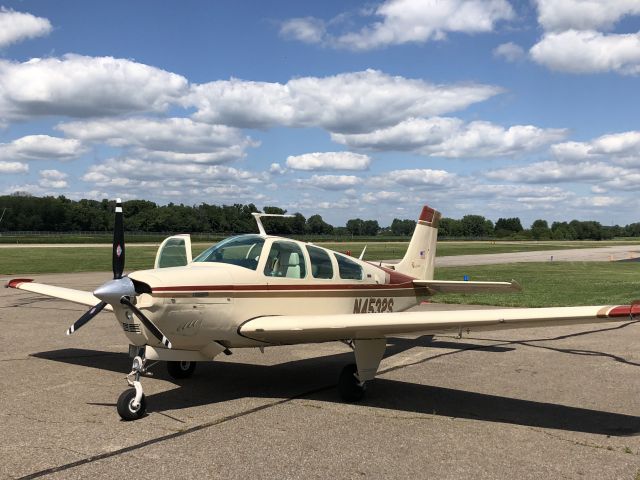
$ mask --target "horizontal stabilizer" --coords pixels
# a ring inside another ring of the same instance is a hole
[[[20,289],[48,296],[66,300],[76,303],[91,306],[98,304],[101,300],[94,296],[91,292],[47,285],[46,284],[36,283],[29,279],[12,279],[6,285],[7,288],[13,288]],[[112,311],[111,305],[106,305],[103,309]]]
[[[522,289],[518,282],[514,280],[510,282],[469,281],[455,281],[433,280],[413,280],[414,285],[426,287],[434,293],[481,293],[485,292],[492,293],[512,293],[521,291]]]

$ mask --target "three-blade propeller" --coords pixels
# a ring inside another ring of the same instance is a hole
[[[132,302],[130,298],[136,296],[135,286],[131,280],[123,277],[125,261],[125,247],[123,213],[121,200],[117,199],[116,204],[112,256],[113,280],[106,283],[94,291],[94,295],[102,300],[84,314],[65,332],[68,336],[87,323],[103,310],[107,304],[117,304],[126,305],[140,320],[147,329],[167,348],[171,348],[171,343],[158,327],[151,322]]]

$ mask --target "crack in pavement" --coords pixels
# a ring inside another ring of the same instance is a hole
[[[209,428],[215,426],[277,406],[288,403],[296,399],[331,389],[335,387],[335,384],[321,387],[284,399],[269,403],[230,415],[208,422],[176,432],[151,439],[141,443],[102,454],[92,456],[73,462],[32,473],[18,478],[21,480],[28,480],[59,472],[80,466],[140,449],[157,443],[176,438]]]
[[[560,435],[547,431],[533,427],[526,427],[530,430],[535,432],[540,433],[558,440],[573,444],[579,446],[619,453],[618,448],[610,445],[605,446],[600,444],[577,440],[569,438],[566,438]],[[640,456],[640,454],[636,452],[628,452],[623,449],[622,452],[628,454],[636,456]]]
[[[632,320],[614,327],[609,327],[596,330],[590,330],[548,338],[544,338],[520,340],[502,340],[489,338],[465,337],[470,340],[499,342],[495,346],[521,345],[527,347],[545,349],[561,353],[566,353],[576,355],[595,356],[599,356],[611,359],[618,362],[633,366],[640,366],[640,363],[631,361],[617,355],[599,351],[578,349],[567,349],[533,344],[533,342],[549,342],[571,338],[592,334],[605,332],[622,329],[632,325],[637,324],[640,320]]]

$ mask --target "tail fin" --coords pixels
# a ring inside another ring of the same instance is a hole
[[[440,212],[424,205],[404,258],[395,266],[395,270],[418,279],[427,280],[431,280],[434,276],[435,258],[438,226],[441,216]]]

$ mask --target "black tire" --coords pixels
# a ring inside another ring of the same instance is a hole
[[[117,409],[118,413],[123,420],[128,421],[136,420],[144,416],[146,409],[146,399],[143,393],[140,404],[140,405],[136,410],[131,406],[136,396],[136,392],[135,388],[131,388],[124,391],[119,397],[117,403]]]
[[[343,369],[340,374],[338,382],[338,389],[341,397],[345,402],[352,403],[360,401],[363,397],[365,392],[365,384],[361,385],[358,379],[356,378],[357,368],[356,364],[348,364]]]
[[[183,379],[192,376],[195,370],[196,366],[196,362],[190,361],[168,361],[167,364],[167,369],[170,376],[175,379]]]

